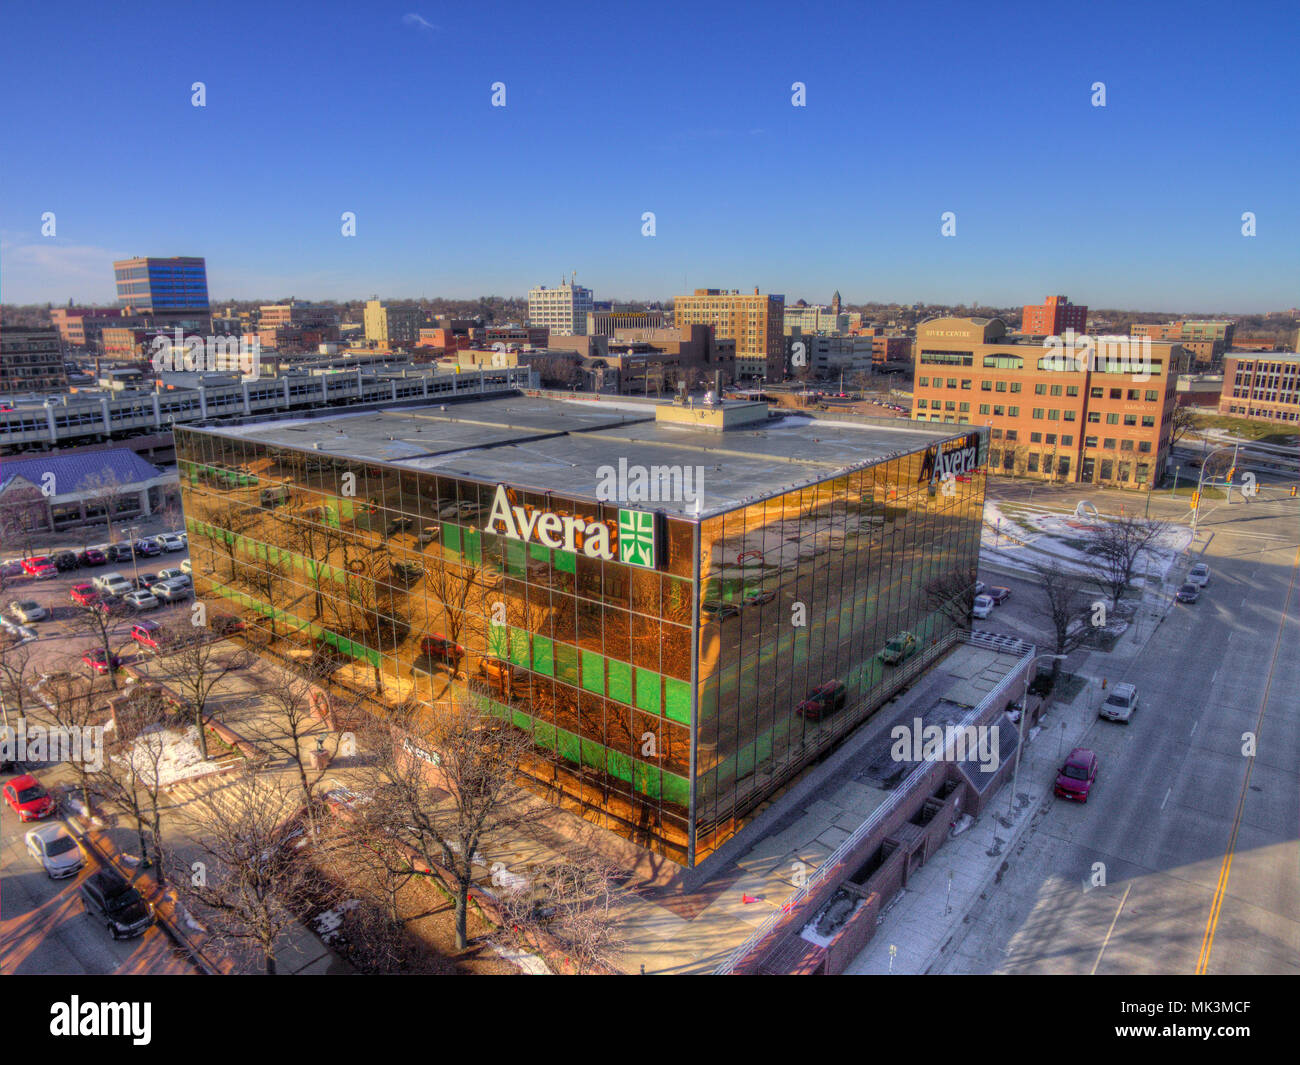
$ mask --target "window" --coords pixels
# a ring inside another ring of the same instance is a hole
[[[1021,382],[1012,382],[1010,385],[1010,391],[1013,393],[1020,393],[1022,389]]]
[[[1115,450],[1116,446],[1116,442],[1115,438],[1105,438],[1103,442],[1103,450]]]
[[[955,401],[945,401],[945,410],[952,411],[956,409]]]
[[[1142,453],[1150,453],[1152,449],[1152,443],[1149,441],[1140,441],[1138,445],[1138,451]]]
[[[1103,459],[1100,464],[1101,468],[1101,472],[1100,476],[1102,480],[1112,480],[1114,464],[1113,460],[1107,459]]]
[[[991,449],[988,455],[988,459],[990,467],[995,467],[998,465],[1001,458],[1001,450]]]
[[[1008,412],[1010,417],[1018,417],[1020,409],[1018,406],[1008,406]]]
[[[1073,446],[1073,436],[1070,434],[1062,434],[1061,441],[1062,446],[1067,447]]]
[[[1101,419],[1101,416],[1099,412],[1088,412],[1087,419],[1088,423],[1100,423]]]
[[[958,410],[961,412],[969,413],[970,408],[970,404],[966,402],[959,403]]]
[[[928,406],[928,402],[925,398],[921,398],[917,400],[917,407],[920,409],[926,409]]]
[[[922,387],[928,386],[929,382],[928,377],[919,377],[918,380],[918,385]]]
[[[1127,400],[1132,401],[1138,401],[1142,392],[1138,389],[1129,389],[1127,392]]]
[[[960,387],[964,390],[970,390],[972,387],[972,379],[962,379]]]
[[[991,437],[994,439],[1002,439],[1002,430],[998,428],[991,428]]]
[[[1070,385],[1066,387],[1066,396],[1077,397],[1079,394],[1079,386],[1075,385]]]
[[[1119,481],[1122,483],[1126,483],[1130,481],[1131,464],[1127,462],[1121,462],[1119,465]]]
[[[1050,409],[1047,413],[1048,420],[1060,420],[1060,411],[1057,409]]]
[[[988,415],[990,412],[990,404],[980,404],[978,408],[978,413],[981,415]]]
[[[1108,413],[1106,416],[1106,424],[1111,425],[1115,425],[1119,424],[1119,415],[1116,413]]]
[[[1042,434],[1039,432],[1031,432],[1030,437],[1030,442],[1036,444],[1042,442]]]
[[[1137,426],[1137,416],[1132,414],[1124,414],[1123,424],[1126,426]]]
[[[1109,398],[1117,400],[1122,398],[1123,393],[1122,389],[1116,388],[1111,388],[1109,391]]]
[[[1145,400],[1149,402],[1157,402],[1159,399],[1159,393],[1155,390],[1147,390],[1145,393]]]
[[[1045,412],[1043,408],[1032,408],[1031,418],[1040,420],[1044,418]]]
[[[1039,471],[1039,455],[1036,453],[1028,455],[1027,468],[1028,472],[1035,473]]]
[[[1097,448],[1098,444],[1098,438],[1095,436],[1085,436],[1084,443],[1085,448]]]
[[[1050,394],[1053,396],[1062,396],[1063,387],[1060,385],[1052,385],[1050,388]]]
[[[1154,416],[1148,416],[1142,416],[1141,423],[1143,427],[1154,427],[1155,423]]]
[[[947,379],[946,384],[948,389],[956,389],[958,386],[957,379]]]
[[[1120,451],[1132,451],[1134,448],[1134,442],[1130,439],[1122,439],[1120,442]]]
[[[1046,395],[1046,385],[1042,383],[1039,383],[1034,385],[1034,395]]]
[[[991,381],[987,380],[982,380],[980,383],[980,387],[982,391],[992,391],[993,385]]]
[[[1092,387],[1090,390],[1090,398],[1103,398],[1104,394],[1104,389],[1100,387]],[[923,379],[922,383],[924,383]]]
[[[998,392],[1007,392],[1007,382],[1003,381],[997,381],[995,385],[995,390]]]
[[[1056,434],[1052,433],[1048,433],[1045,437],[1045,443],[1051,445],[1056,444],[1057,440]]]
[[[998,405],[994,405],[993,412],[994,417],[1000,417],[1004,416],[1005,410],[1003,406]]]
[[[1136,468],[1136,478],[1139,483],[1149,483],[1149,474],[1150,468],[1148,464],[1138,464]]]
[[[1073,410],[1066,410],[1063,414],[1063,421],[1072,422],[1076,420],[1077,412]]]
[[[1070,456],[1058,456],[1058,474],[1063,477],[1068,477],[1070,470]]]
[[[1007,441],[1016,441],[1018,438],[1018,430],[1010,429],[1005,433]]]

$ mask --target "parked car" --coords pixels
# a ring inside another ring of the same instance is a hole
[[[95,587],[89,583],[80,583],[73,586],[70,590],[70,598],[76,604],[82,606],[90,606],[98,601],[99,595]]]
[[[34,580],[46,580],[53,579],[58,576],[59,571],[56,565],[52,562],[48,561],[35,568],[31,575]]]
[[[0,576],[7,577],[15,577],[24,575],[25,572],[20,561],[16,560],[7,560],[0,564]]]
[[[30,830],[25,837],[27,850],[41,865],[52,879],[63,879],[74,875],[85,865],[85,857],[80,846],[62,824],[55,822]]]
[[[169,568],[160,571],[157,575],[153,583],[159,581],[180,580],[188,585],[192,583],[187,573],[179,568]]]
[[[1084,748],[1075,748],[1070,753],[1058,773],[1054,787],[1054,794],[1058,797],[1086,803],[1096,779],[1098,770],[1098,762],[1096,754],[1091,750]]]
[[[131,543],[117,543],[108,546],[104,553],[106,557],[106,561],[113,563],[132,562],[134,558]]]
[[[227,636],[244,631],[246,626],[243,620],[233,616],[224,614],[215,614],[209,616],[209,629],[219,636]]]
[[[1194,603],[1199,599],[1200,589],[1198,585],[1189,582],[1181,585],[1176,593],[1176,601],[1184,603]]]
[[[87,914],[104,922],[113,939],[130,938],[143,933],[155,920],[153,907],[140,896],[137,890],[125,881],[116,871],[104,868],[82,881],[79,891]]]
[[[101,550],[94,548],[87,548],[77,556],[79,564],[83,567],[91,567],[106,564],[108,560],[106,554]]]
[[[135,549],[137,557],[154,557],[161,554],[164,549],[150,537],[149,539],[140,539],[135,542]]]
[[[880,660],[886,664],[894,665],[902,662],[917,650],[917,642],[913,633],[903,632],[891,637],[879,654]]]
[[[20,600],[9,603],[9,611],[16,619],[25,624],[43,620],[49,617],[49,610],[34,600]]]
[[[996,605],[1000,605],[1010,597],[1011,593],[1011,589],[1003,586],[994,586],[987,589],[986,593]]]
[[[1138,694],[1134,685],[1129,683],[1121,683],[1113,686],[1109,692],[1100,709],[1099,716],[1104,719],[1125,723],[1129,722],[1138,705]]]
[[[971,611],[972,617],[979,619],[984,619],[989,617],[994,608],[994,600],[990,595],[986,594],[975,595]]]
[[[34,556],[29,558],[22,560],[21,565],[24,572],[29,575],[35,575],[40,568],[53,565],[52,560],[47,556]]]
[[[828,681],[809,692],[808,697],[797,706],[796,713],[808,719],[818,720],[843,708],[845,704],[847,692],[844,684],[838,681]]]
[[[146,620],[135,623],[132,627],[129,637],[138,645],[154,652],[162,651],[170,648],[174,641],[170,631],[158,623],[153,621]]]
[[[974,594],[978,596],[986,593],[988,589],[986,583],[976,580],[974,588]]]
[[[744,605],[762,605],[771,602],[777,598],[777,591],[770,589],[758,589],[747,593],[744,600]]]
[[[58,571],[63,572],[77,569],[79,565],[78,556],[73,551],[61,551],[56,553],[52,556],[52,560]]]
[[[390,568],[392,577],[395,582],[409,585],[419,580],[424,574],[424,567],[418,563],[412,562],[401,561],[392,563]]]
[[[740,608],[732,603],[720,603],[716,602],[704,604],[702,612],[707,620],[720,622],[740,614]]]
[[[440,634],[431,634],[420,638],[420,656],[426,662],[433,665],[444,665],[456,671],[465,653],[464,648],[450,640]]]
[[[180,568],[185,575],[190,576],[192,575],[192,564],[190,559],[185,559],[181,564]]]
[[[185,550],[186,544],[179,534],[173,533],[166,533],[154,539],[168,553]]]
[[[157,582],[160,578],[158,574],[149,573],[145,573],[132,579],[131,582],[135,590],[148,590],[153,583]]]
[[[93,582],[94,587],[102,594],[108,594],[118,596],[122,596],[133,590],[131,583],[124,575],[117,571],[113,571],[96,577]]]
[[[155,597],[165,602],[172,603],[183,600],[191,594],[191,585],[188,578],[174,578],[169,580],[162,581],[153,585],[150,590]]]
[[[1203,588],[1209,584],[1211,575],[1209,566],[1204,563],[1198,563],[1189,570],[1187,577],[1187,583],[1193,584]]]
[[[136,611],[143,611],[159,608],[160,600],[149,590],[136,589],[123,597],[123,602]]]
[[[55,812],[55,804],[53,799],[35,777],[25,774],[12,779],[3,786],[3,798],[18,815],[21,822],[41,819]]]
[[[115,654],[105,655],[103,648],[91,648],[82,655],[82,662],[93,672],[99,674],[106,674],[120,668],[121,660],[119,656]]]

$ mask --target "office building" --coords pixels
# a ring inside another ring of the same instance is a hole
[[[1218,406],[1220,414],[1277,422],[1294,423],[1300,420],[1300,354],[1272,352],[1255,355],[1229,355],[1225,358],[1223,380]]]
[[[805,768],[824,757],[957,640],[961,628],[935,600],[934,589],[973,574],[979,550],[986,434],[976,429],[773,420],[762,403],[613,405],[519,396],[320,419],[177,427],[177,449],[197,597],[246,621],[243,637],[263,653],[330,663],[332,684],[362,695],[376,716],[403,701],[475,695],[486,713],[526,734],[534,744],[521,781],[563,808],[687,867],[710,855]],[[909,655],[889,665],[879,652],[903,631]],[[806,703],[811,691],[837,683],[823,710]],[[946,471],[961,472],[950,491],[936,488]],[[806,624],[790,624],[795,602]]]
[[[1009,334],[1002,319],[940,318],[917,325],[913,420],[986,426],[991,432],[989,472],[1130,488],[1147,488],[1162,481],[1169,455],[1180,346],[1163,341],[1137,342],[1125,337],[1101,338],[1092,355],[1045,342],[1043,337]]]
[[[158,324],[202,324],[211,320],[205,261],[203,257],[138,257],[113,262],[118,301],[126,313],[143,316]]]
[[[542,285],[529,291],[529,325],[547,328],[551,335],[586,335],[588,316],[593,310],[593,295],[591,290],[576,284],[576,280],[570,280],[553,289]]]
[[[1067,329],[1073,329],[1076,334],[1083,334],[1087,332],[1088,307],[1071,304],[1065,295],[1047,296],[1042,305],[1025,305],[1023,309],[1021,334],[1033,336],[1063,335]]]
[[[365,339],[381,346],[400,344],[416,345],[419,341],[421,327],[426,324],[426,314],[419,307],[390,307],[375,298],[365,303],[364,314]]]
[[[736,380],[757,379],[779,382],[785,378],[784,295],[761,295],[756,287],[753,294],[740,294],[738,290],[696,289],[692,295],[676,297],[674,309],[674,321],[678,327],[700,324],[712,327],[717,337],[734,339],[736,343]]]
[[[632,329],[659,329],[664,327],[666,323],[664,312],[658,310],[647,310],[643,311],[593,311],[588,313],[586,335],[613,337],[617,331]]]
[[[66,390],[68,383],[65,361],[65,343],[54,327],[18,328],[0,325],[0,394],[35,392],[56,392]]]

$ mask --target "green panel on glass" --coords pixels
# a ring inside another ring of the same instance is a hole
[[[581,742],[582,764],[603,771],[606,767],[606,748],[601,744],[593,740],[583,739]]]
[[[529,669],[531,662],[531,656],[529,642],[529,633],[524,629],[511,628],[509,632],[510,636],[510,650],[509,659],[514,664]]]
[[[664,771],[662,775],[662,787],[661,796],[664,800],[673,802],[685,807],[689,807],[690,795],[689,780]]]
[[[482,564],[482,534],[478,531],[466,529],[464,536],[464,553],[467,560],[476,564]]]
[[[554,648],[555,678],[577,687],[579,682],[577,649],[571,645],[555,642]]]
[[[549,564],[551,558],[550,549],[541,544],[531,543],[529,546],[529,554],[532,559]]]
[[[521,711],[515,710],[512,715],[511,720],[515,726],[526,732],[531,732],[532,728],[532,717]]]
[[[546,637],[534,635],[533,640],[533,662],[532,667],[535,672],[554,677],[555,666],[554,661],[554,648],[553,641]]]
[[[629,783],[633,782],[633,762],[630,756],[609,749],[607,756],[607,771],[613,776]]]
[[[555,725],[537,719],[534,724],[533,742],[536,746],[551,751],[555,750],[557,738]]]
[[[347,520],[352,520],[355,516],[355,510],[353,502],[349,499],[339,499],[339,512],[342,519]]]
[[[754,770],[755,752],[754,745],[751,743],[742,748],[738,754],[737,759],[737,775],[742,779]]]
[[[487,642],[489,654],[500,659],[505,659],[508,655],[508,628],[503,625],[489,625]]]
[[[664,678],[664,692],[665,716],[680,723],[690,725],[690,683],[674,678]]]
[[[572,574],[576,574],[576,553],[557,549],[554,552],[554,568],[558,571]]]
[[[639,761],[634,763],[635,773],[635,789],[640,793],[655,798],[659,798],[661,793],[660,780],[662,771],[657,767]]]
[[[602,696],[605,690],[604,675],[604,658],[600,654],[586,650],[581,650],[582,676],[582,687],[586,690]]]
[[[520,541],[507,540],[505,544],[506,552],[506,571],[511,576],[521,578],[525,576],[527,565],[527,556],[526,545]]]
[[[638,667],[636,671],[636,683],[635,706],[647,712],[657,715],[661,714],[661,678],[660,674]]]
[[[557,729],[559,739],[558,748],[558,753],[567,760],[576,764],[581,761],[581,740],[577,735],[562,729]]]
[[[607,659],[607,695],[611,698],[627,704],[632,704],[632,668],[629,664],[612,659]]]
[[[452,523],[442,522],[441,544],[447,549],[457,554],[461,553],[461,527]]]

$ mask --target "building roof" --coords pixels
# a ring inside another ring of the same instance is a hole
[[[64,496],[97,487],[110,480],[121,486],[135,485],[159,477],[160,470],[128,448],[109,449],[66,454],[51,454],[30,458],[5,458],[0,466],[0,491],[18,476],[34,484],[40,485],[47,474],[53,474],[57,495]]]
[[[701,501],[655,501],[658,508],[687,517],[708,516],[970,433],[971,428],[883,419],[855,422],[787,415],[752,427],[718,431],[656,421],[653,402],[566,400],[521,396],[339,415],[193,427],[200,431],[357,460],[594,500],[601,467],[627,466],[701,468]]]

